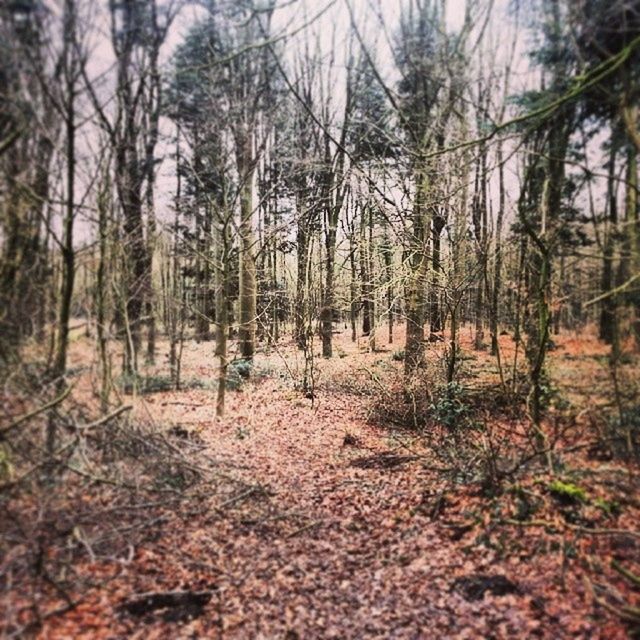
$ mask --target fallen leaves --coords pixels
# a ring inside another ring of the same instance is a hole
[[[226,419],[212,417],[212,391],[201,389],[161,393],[140,401],[133,410],[193,449],[190,465],[197,470],[200,455],[210,456],[235,482],[219,485],[182,509],[163,507],[154,530],[136,529],[135,551],[124,549],[118,559],[79,562],[74,570],[95,582],[86,592],[72,594],[81,601],[73,610],[43,618],[40,633],[43,638],[156,638],[179,637],[228,638],[386,638],[457,637],[623,638],[627,628],[604,603],[619,610],[624,605],[602,589],[606,581],[627,599],[633,588],[623,574],[608,567],[611,557],[633,575],[638,575],[638,541],[624,533],[638,515],[638,505],[626,504],[620,513],[613,510],[609,483],[626,481],[617,471],[579,480],[588,487],[587,500],[562,506],[546,489],[551,478],[524,474],[516,488],[507,484],[495,495],[487,495],[477,480],[454,477],[418,438],[407,439],[369,421],[371,396],[364,393],[368,375],[349,388],[350,372],[373,369],[382,355],[360,353],[344,344],[347,357],[321,364],[318,392],[313,404],[297,395],[276,375],[247,385],[243,394],[230,394]],[[213,370],[198,361],[205,356],[190,345],[186,362],[206,378]],[[523,440],[516,427],[509,423],[499,425],[502,437]],[[95,493],[80,494],[78,502],[88,508],[96,498]],[[57,595],[50,589],[41,595],[55,611]],[[599,575],[590,592],[583,579],[587,572]],[[576,343],[557,355],[579,353]],[[17,598],[1,607],[16,606]]]

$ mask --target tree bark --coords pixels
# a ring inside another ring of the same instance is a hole
[[[253,197],[255,165],[253,155],[253,134],[247,131],[243,131],[237,144],[238,170],[242,181],[240,199],[240,247],[239,340],[240,352],[243,358],[252,361],[255,351],[256,320],[257,302],[255,243],[253,223]]]
[[[424,342],[425,302],[427,286],[428,260],[428,230],[427,198],[429,190],[429,182],[426,169],[421,168],[416,171],[416,196],[413,209],[413,216],[408,259],[410,269],[405,287],[406,336],[405,343],[405,377],[410,378],[424,362]]]
[[[601,293],[610,292],[614,287],[614,267],[617,226],[617,205],[615,175],[615,171],[617,151],[616,145],[612,142],[608,166],[607,193],[608,224],[605,230],[603,253],[603,264],[601,282]],[[616,333],[617,313],[617,301],[616,296],[611,295],[604,298],[602,302],[599,325],[599,333],[600,339],[607,343],[612,344]]]

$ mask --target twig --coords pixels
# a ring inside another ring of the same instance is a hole
[[[291,538],[295,537],[300,534],[321,524],[322,520],[317,520],[307,524],[288,534],[286,538]]]
[[[225,501],[216,507],[215,508],[216,511],[221,511],[225,508],[234,504],[256,493],[265,491],[260,485],[255,485],[235,496]]]
[[[68,386],[61,395],[42,406],[27,413],[16,419],[9,425],[0,430],[0,440],[4,439],[5,434],[19,426],[19,425],[44,412],[60,404],[69,394],[71,392],[72,386]]]
[[[596,594],[593,584],[586,574],[584,577],[585,589],[592,597],[595,602],[624,621],[636,624],[640,623],[640,609],[628,606],[623,606],[619,608],[611,604],[601,597]]]
[[[103,425],[113,419],[117,417],[123,413],[132,409],[132,405],[123,405],[112,412],[89,424],[79,427],[78,426],[78,431],[85,432]]]
[[[626,578],[632,583],[637,586],[640,586],[640,576],[636,575],[629,570],[624,567],[618,562],[614,558],[611,563],[611,567],[620,574]]]
[[[594,529],[568,523],[553,522],[542,520],[521,521],[513,519],[502,519],[498,521],[501,524],[507,524],[516,526],[531,527],[535,527],[556,528],[563,527],[582,533],[593,535],[626,535],[640,539],[640,532],[622,529],[614,529],[602,528]]]
[[[73,602],[63,605],[46,613],[43,615],[38,614],[38,619],[31,622],[25,625],[7,637],[11,638],[22,638],[27,637],[29,633],[41,627],[44,621],[52,617],[65,614],[75,608],[81,601],[73,601]]]

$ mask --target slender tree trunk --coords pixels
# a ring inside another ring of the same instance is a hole
[[[155,296],[153,284],[153,257],[155,249],[156,235],[155,200],[155,169],[156,159],[155,155],[159,134],[159,122],[162,104],[162,80],[159,68],[159,58],[160,48],[165,35],[158,25],[157,5],[155,0],[149,3],[151,14],[151,26],[153,31],[150,55],[150,84],[148,133],[145,147],[146,191],[146,200],[148,221],[147,248],[148,257],[146,291],[146,311],[148,332],[147,339],[147,361],[152,364],[155,362],[156,336],[156,321],[154,304]]]
[[[223,417],[225,410],[225,397],[227,380],[228,360],[227,352],[228,320],[229,259],[229,240],[227,227],[230,217],[225,207],[221,213],[216,235],[216,253],[217,257],[216,282],[216,354],[218,360],[218,371],[216,409],[216,416]]]
[[[76,45],[75,38],[75,6],[73,0],[65,0],[65,49],[66,103],[65,108],[66,156],[66,181],[67,193],[64,219],[62,251],[62,275],[58,313],[58,328],[56,342],[56,350],[53,367],[53,374],[56,379],[62,377],[66,371],[69,324],[75,275],[74,228],[75,216],[75,169],[76,165],[75,144],[76,125],[75,121],[76,69],[74,49]]]
[[[238,143],[238,151],[239,172],[242,182],[240,201],[240,279],[239,306],[240,310],[239,325],[239,342],[241,357],[252,361],[255,351],[257,299],[257,284],[254,229],[253,228],[253,202],[254,176],[255,168],[253,156],[253,135],[243,131],[242,139]]]
[[[431,338],[434,339],[440,335],[444,329],[440,304],[441,272],[442,271],[441,258],[441,234],[445,224],[445,218],[437,214],[432,221],[432,239],[433,243],[432,252],[432,282],[430,306],[430,330]]]
[[[494,273],[490,316],[491,350],[492,355],[499,356],[499,313],[498,309],[501,289],[502,285],[502,230],[504,218],[506,197],[504,177],[504,170],[502,144],[502,139],[497,144],[497,159],[499,175],[499,200],[495,236],[495,258]]]
[[[333,310],[334,304],[334,283],[335,259],[336,237],[336,227],[333,223],[334,217],[332,210],[329,215],[330,215],[329,227],[326,231],[325,245],[326,251],[326,266],[325,279],[322,297],[322,303],[320,315],[322,348],[322,353],[323,357],[328,358],[332,357]]]
[[[478,276],[475,301],[475,337],[474,346],[476,350],[484,349],[484,296],[487,279],[487,191],[487,148],[482,144],[480,155],[476,185],[474,220],[474,228],[478,250]]]
[[[309,257],[309,226],[308,221],[309,217],[302,195],[298,193],[297,198],[297,225],[296,229],[297,265],[297,269],[296,288],[294,318],[295,323],[294,336],[297,345],[299,349],[304,349],[307,341],[305,314],[306,294],[307,268]]]
[[[349,256],[350,268],[350,315],[351,337],[351,341],[354,342],[357,340],[357,317],[359,296],[358,295],[356,260],[356,253],[357,249],[356,244],[354,241],[354,233],[352,229],[349,237],[350,245],[350,252]]]
[[[407,378],[411,377],[423,363],[424,357],[424,343],[425,301],[427,285],[428,261],[428,237],[427,200],[429,189],[429,183],[426,168],[422,168],[416,172],[416,197],[413,210],[413,217],[408,259],[410,272],[407,276],[405,291],[406,335],[405,346],[405,374]]]
[[[369,270],[369,253],[371,248],[368,244],[367,229],[368,221],[370,214],[370,206],[362,206],[360,225],[359,253],[360,265],[361,291],[362,305],[362,336],[369,336],[371,332],[373,323],[372,314],[372,291],[371,274]]]
[[[622,286],[628,278],[640,274],[640,223],[638,205],[638,148],[631,145],[628,152],[627,167],[627,179],[625,203],[627,234],[625,243],[627,247],[628,259],[623,262],[629,265],[623,269],[621,262],[621,273],[618,279],[618,286]],[[637,348],[640,348],[640,289],[637,285],[632,288],[633,293],[630,297],[634,315],[632,323]]]
[[[66,87],[64,120],[66,139],[66,202],[63,222],[62,269],[55,350],[52,372],[59,393],[65,385],[64,377],[67,365],[67,353],[69,338],[69,325],[75,275],[74,229],[75,215],[76,125],[75,119],[77,66],[76,11],[74,0],[65,0],[64,9],[65,42],[64,49],[64,75]],[[48,454],[52,457],[56,448],[57,432],[57,424],[54,414],[50,413],[48,418],[46,444]]]
[[[100,395],[101,411],[106,413],[108,411],[111,386],[111,365],[108,350],[107,323],[107,271],[109,230],[108,221],[110,206],[109,194],[111,185],[105,175],[99,194],[97,206],[98,210],[98,263],[96,277],[96,290],[95,294],[96,314],[96,336],[100,365]]]
[[[617,226],[617,206],[615,172],[617,150],[616,145],[612,143],[610,152],[608,172],[607,191],[608,223],[604,231],[603,264],[601,283],[601,293],[606,293],[614,289],[614,267]],[[607,343],[612,344],[616,333],[617,313],[617,303],[616,296],[608,295],[602,302],[599,326],[600,339]]]
[[[386,281],[386,302],[388,318],[387,317],[388,335],[388,344],[393,344],[393,329],[394,321],[393,314],[394,310],[393,287],[393,248],[387,235],[386,225],[385,227],[385,237],[382,249],[382,256],[384,261]]]

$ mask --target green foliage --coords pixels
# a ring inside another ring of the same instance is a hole
[[[588,502],[588,495],[584,489],[572,483],[568,483],[558,480],[554,480],[547,485],[548,489],[553,496],[560,501],[567,504],[576,504]]]
[[[398,350],[393,352],[391,357],[393,361],[404,361],[405,357],[405,353],[404,350]]]
[[[252,374],[252,366],[250,362],[243,360],[239,360],[230,363],[227,369],[226,384],[226,389],[229,390],[236,391],[240,389],[245,379],[246,379]]]
[[[601,510],[609,516],[616,516],[620,514],[622,510],[620,504],[616,501],[606,500],[602,498],[597,498],[593,500],[593,505]]]
[[[466,393],[465,389],[458,382],[451,382],[439,388],[432,403],[429,408],[432,416],[437,422],[450,429],[459,428],[457,427],[468,425],[471,412],[471,408],[467,402]]]
[[[241,359],[232,362],[229,367],[229,372],[233,371],[238,376],[243,379],[248,379],[251,375],[253,368],[252,362],[248,360]]]

